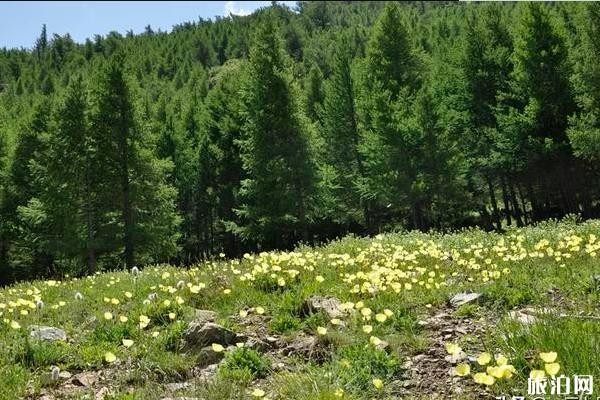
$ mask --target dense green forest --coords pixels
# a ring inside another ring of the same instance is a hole
[[[112,33],[76,44],[68,35],[47,37],[45,26],[32,49],[0,49],[0,283],[39,276],[90,273],[98,270],[168,261],[185,264],[217,255],[237,256],[247,251],[291,248],[300,242],[316,243],[349,233],[364,235],[392,229],[446,229],[477,225],[490,230],[576,213],[586,218],[600,216],[600,4],[553,3],[347,2],[300,2],[292,9],[275,3],[250,15],[184,23],[165,33],[148,29],[141,35]]]

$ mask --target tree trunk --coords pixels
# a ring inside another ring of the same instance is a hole
[[[512,225],[511,214],[509,198],[506,186],[506,181],[504,177],[502,177],[501,180],[501,184],[502,192],[504,207],[504,213],[507,221],[507,225],[510,226]]]
[[[492,180],[490,176],[486,176],[486,181],[487,181],[490,198],[491,206],[492,204],[493,215],[493,219],[497,230],[501,230],[501,220],[496,198],[495,194]]]
[[[518,197],[517,199],[515,192],[514,185],[511,181],[508,185],[510,192],[511,203],[513,204],[514,216],[517,223],[517,226],[520,227],[524,226],[523,221],[521,215],[521,210],[518,203]]]

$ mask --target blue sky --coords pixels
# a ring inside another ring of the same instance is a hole
[[[57,1],[53,2],[35,1],[0,1],[0,47],[15,48],[22,47],[31,48],[39,35],[42,25],[46,23],[49,38],[53,32],[62,35],[68,32],[76,42],[82,42],[96,34],[104,35],[111,31],[116,31],[122,34],[131,29],[136,33],[141,33],[148,24],[155,30],[169,31],[173,25],[188,21],[196,21],[199,17],[210,18],[232,14],[245,15],[261,7],[270,5],[270,1],[148,1],[123,1],[119,2],[101,1]],[[283,1],[281,2],[293,7],[296,1]]]

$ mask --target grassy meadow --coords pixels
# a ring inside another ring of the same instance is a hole
[[[296,251],[247,254],[240,260],[215,259],[186,269],[162,264],[132,271],[109,271],[86,277],[21,283],[0,290],[0,399],[34,398],[55,399],[153,399],[174,398],[221,399],[341,399],[437,398],[492,398],[497,395],[527,395],[527,378],[564,374],[600,376],[600,310],[600,262],[600,220],[577,223],[569,220],[510,230],[503,234],[469,230],[449,234],[395,233],[368,238],[347,237],[318,248],[300,247]],[[199,309],[215,311],[218,325],[263,342],[273,342],[268,348],[239,343],[230,346],[214,343],[209,347],[219,366],[205,366],[206,352],[184,347],[185,331]],[[304,313],[303,302],[315,295],[339,299],[339,317],[331,318],[325,312]],[[56,327],[66,331],[67,341],[46,342],[29,337],[32,325]],[[478,300],[453,308],[448,301],[459,292],[482,294]],[[313,338],[309,351],[282,351],[300,338]],[[537,310],[528,323],[509,317],[524,310]],[[81,375],[89,377],[87,384],[72,382]],[[460,392],[444,392],[451,386]]]

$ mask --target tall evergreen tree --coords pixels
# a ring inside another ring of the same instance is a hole
[[[107,225],[107,237],[112,233],[117,240],[112,246],[123,246],[123,261],[126,266],[134,266],[137,260],[159,255],[172,256],[177,249],[176,243],[177,235],[175,230],[180,220],[174,210],[176,190],[165,182],[166,174],[172,164],[167,160],[158,160],[149,146],[153,140],[152,136],[136,119],[129,89],[122,67],[118,59],[114,59],[101,68],[97,78],[97,84],[92,93],[90,116],[90,128],[99,147],[95,150],[102,154],[103,167],[101,187],[105,189],[102,201],[112,206],[114,211],[118,211],[118,218],[112,223]]]
[[[340,39],[340,50],[334,54],[331,67],[331,74],[324,86],[324,97],[322,110],[319,117],[322,122],[322,135],[325,139],[324,160],[334,172],[333,185],[334,195],[337,208],[333,217],[344,223],[370,225],[368,207],[365,200],[361,198],[358,188],[361,180],[365,178],[365,169],[363,157],[359,152],[360,136],[358,126],[358,119],[355,100],[356,92],[351,67],[352,58],[345,39]]]
[[[581,28],[581,43],[574,56],[576,60],[575,66],[574,83],[581,112],[570,120],[570,126],[568,132],[570,141],[576,154],[583,158],[594,161],[600,160],[600,3],[591,3],[586,6],[585,17]]]
[[[247,76],[243,88],[244,138],[242,148],[243,167],[248,177],[242,184],[242,206],[237,210],[242,220],[236,231],[246,240],[261,239],[265,247],[288,247],[296,240],[307,237],[311,197],[314,191],[315,172],[307,136],[304,130],[296,99],[290,82],[276,29],[270,20],[265,20],[258,28],[250,54]]]
[[[364,155],[368,178],[362,183],[361,195],[375,205],[374,217],[378,226],[384,220],[396,218],[407,211],[407,193],[411,183],[407,172],[410,164],[408,144],[399,129],[402,123],[397,117],[405,116],[415,89],[419,85],[416,79],[418,62],[413,52],[407,32],[402,21],[398,5],[387,4],[373,29],[367,50],[366,63],[363,67],[363,86],[361,98],[361,120],[364,139],[360,149]]]

